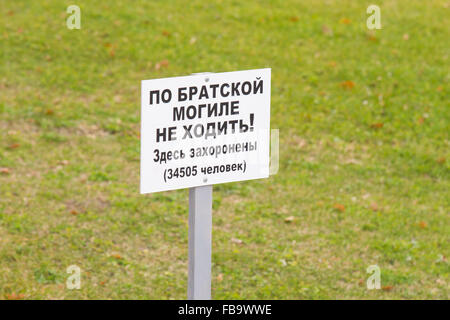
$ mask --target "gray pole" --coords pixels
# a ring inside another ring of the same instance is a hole
[[[212,195],[213,185],[206,186],[194,187],[189,189],[189,207],[188,244],[189,250],[188,265],[188,300],[211,300],[211,270],[212,224]],[[210,74],[210,72],[195,73],[192,75]],[[210,81],[207,76],[204,81]]]
[[[207,300],[211,299],[211,257],[212,235],[212,195],[213,185],[194,187],[189,189],[189,227],[188,244],[189,248],[188,286],[188,300]]]

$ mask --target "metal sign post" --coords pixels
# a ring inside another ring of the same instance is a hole
[[[203,186],[190,188],[189,193],[189,233],[188,238],[189,254],[188,261],[189,265],[188,270],[188,300],[207,300],[211,299],[211,258],[212,236],[212,195],[213,185]]]
[[[191,300],[211,300],[211,268],[212,234],[212,185],[195,187],[189,189],[189,201],[188,244],[188,299]],[[193,75],[210,74],[210,72],[204,72],[202,73],[194,73]]]

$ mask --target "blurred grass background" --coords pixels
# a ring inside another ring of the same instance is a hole
[[[49,1],[0,0],[0,284],[0,299],[169,299],[186,297],[187,271],[188,191],[184,190],[146,195],[139,195],[139,152],[140,80],[203,72],[219,72],[272,67],[272,128],[280,128],[280,171],[269,179],[214,186],[213,241],[213,299],[398,299],[449,298],[449,122],[449,70],[450,2],[445,0],[412,1],[376,0],[381,9],[382,30],[369,31],[366,26],[368,1],[333,0],[215,1]],[[74,264],[82,268],[82,290],[66,290],[66,267]],[[366,290],[367,266],[376,264],[380,267],[382,290]],[[73,3],[81,7],[81,30],[68,30],[66,8]]]

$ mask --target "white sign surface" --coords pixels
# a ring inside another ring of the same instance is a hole
[[[197,74],[189,76],[150,80],[142,80],[141,88],[141,193],[146,193],[245,180],[264,178],[269,177],[270,104],[271,69],[259,69],[233,72]]]

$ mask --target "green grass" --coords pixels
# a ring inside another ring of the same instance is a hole
[[[139,150],[140,80],[185,75],[197,72],[219,72],[272,67],[272,128],[280,128],[280,171],[269,179],[215,186],[213,224],[213,299],[396,299],[449,298],[450,170],[449,40],[450,36],[449,4],[446,0],[375,1],[381,8],[382,30],[367,31],[366,24],[368,1],[333,0],[323,1],[132,1],[75,1],[82,11],[82,30],[66,29],[66,9],[73,1],[1,1],[0,38],[0,197],[0,298],[50,299],[177,299],[186,297],[187,277],[188,191],[182,190],[146,195],[139,195]],[[82,269],[82,290],[69,290],[65,288],[66,268],[74,263]],[[366,290],[367,266],[379,264],[383,290]]]

